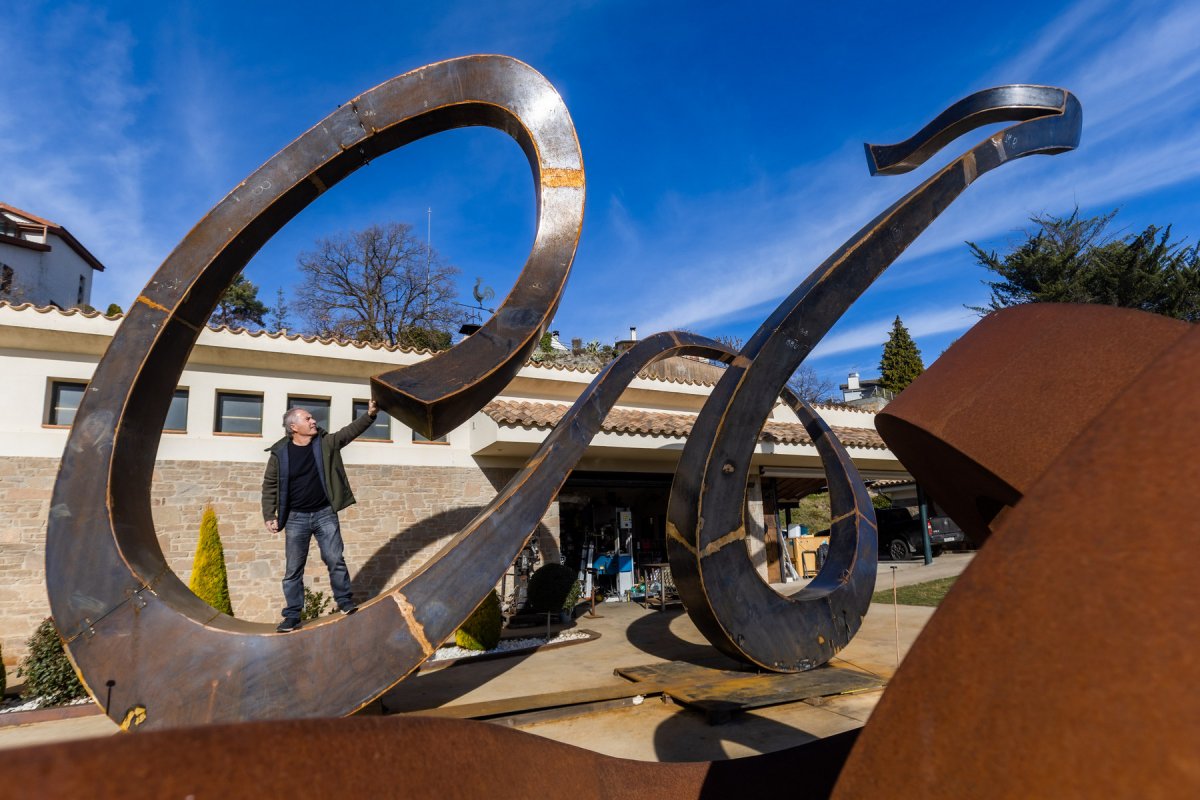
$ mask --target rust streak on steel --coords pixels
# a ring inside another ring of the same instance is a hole
[[[867,610],[875,577],[876,537],[873,510],[843,449],[829,455],[850,477],[854,492],[830,493],[834,517],[855,510],[854,523],[831,528],[830,557],[814,584],[790,598],[782,597],[759,578],[746,550],[726,547],[710,553],[710,546],[744,526],[746,486],[757,437],[782,387],[831,326],[906,247],[979,176],[1013,159],[1032,154],[1055,154],[1077,147],[1081,128],[1080,103],[1065,89],[1017,84],[978,92],[951,106],[909,140],[895,145],[865,147],[871,174],[899,174],[915,168],[955,138],[988,123],[1020,120],[995,135],[1005,146],[994,149],[990,138],[951,162],[866,225],[812,272],[761,325],[717,384],[694,424],[676,470],[667,517],[677,535],[667,539],[668,554],[679,593],[691,618],[711,642],[729,656],[770,670],[799,671],[822,665],[853,636]],[[739,586],[737,594],[710,591],[706,573],[719,574],[723,584]],[[797,410],[803,421],[816,417],[808,408]],[[833,437],[813,437],[819,446]],[[818,645],[817,631],[828,641]]]
[[[403,593],[397,591],[392,593],[393,598],[410,633],[417,641],[423,653],[427,656],[432,655],[437,648],[429,642],[423,627],[416,617],[416,611]]]

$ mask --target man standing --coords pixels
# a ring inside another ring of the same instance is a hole
[[[267,530],[274,533],[284,530],[286,537],[286,565],[282,585],[286,604],[282,613],[283,619],[276,629],[279,633],[298,630],[304,601],[303,578],[311,537],[316,536],[322,559],[328,568],[333,595],[340,612],[348,615],[358,610],[352,595],[348,570],[343,555],[343,545],[337,513],[355,502],[339,451],[369,428],[379,412],[376,403],[371,399],[366,413],[336,433],[330,434],[319,428],[311,414],[302,408],[292,408],[284,414],[285,436],[269,448],[269,455],[262,488],[262,510]]]

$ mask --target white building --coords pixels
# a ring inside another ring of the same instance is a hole
[[[104,271],[104,266],[68,231],[58,224],[0,202],[0,299],[16,303],[27,302],[40,306],[55,306],[62,308],[90,305],[93,271]]]
[[[236,616],[265,622],[278,618],[283,540],[264,531],[259,501],[266,448],[282,436],[282,416],[289,405],[307,407],[329,430],[344,426],[366,407],[370,376],[429,357],[421,351],[211,327],[202,332],[179,382],[158,451],[151,497],[157,536],[171,567],[187,580],[204,505],[212,504],[218,515]],[[342,453],[358,503],[342,513],[347,558],[358,600],[369,599],[415,571],[492,498],[524,462],[596,373],[529,363],[495,400],[440,442],[429,442],[387,415]],[[96,313],[0,303],[0,394],[5,412],[0,418],[0,504],[0,637],[6,662],[12,662],[47,609],[43,570],[46,521],[59,462],[80,397],[121,320]],[[713,366],[676,359],[632,382],[546,516],[537,534],[543,557],[575,564],[586,542],[612,549],[620,520],[631,523],[621,543],[641,562],[663,561],[666,504],[672,475],[693,420],[712,389]],[[777,405],[756,449],[750,486],[751,552],[765,575],[777,579],[775,509],[824,483],[817,451],[790,409]],[[865,478],[906,478],[907,474],[876,433],[871,412],[830,406],[818,409],[836,431]],[[327,579],[315,552],[307,576],[318,589]]]

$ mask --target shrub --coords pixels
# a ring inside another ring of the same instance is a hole
[[[470,650],[489,650],[496,647],[501,637],[502,619],[500,600],[494,588],[484,599],[471,615],[455,633],[455,645]]]
[[[199,538],[193,564],[189,587],[198,597],[220,612],[233,616],[228,589],[226,568],[223,550],[218,530],[217,518],[212,506],[206,506],[201,521]]]
[[[321,616],[325,613],[332,601],[331,597],[327,595],[322,591],[313,591],[308,586],[304,586],[304,606],[301,613],[300,621],[307,621],[315,619]]]
[[[582,583],[577,580],[572,584],[564,603],[563,610],[567,612],[572,612],[579,601],[583,588]]]
[[[550,563],[538,568],[530,577],[528,585],[528,602],[533,611],[540,613],[557,612],[564,609],[575,580],[575,571],[562,564]]]
[[[17,674],[26,678],[22,697],[26,699],[39,698],[39,707],[60,705],[85,695],[85,690],[67,656],[53,620],[48,617],[40,625],[27,642],[28,654],[20,663]]]

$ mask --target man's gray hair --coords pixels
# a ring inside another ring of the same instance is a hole
[[[304,409],[297,407],[293,407],[286,411],[283,417],[283,426],[285,429],[285,433],[289,434],[291,433],[290,426],[292,423],[297,421],[296,417]]]

